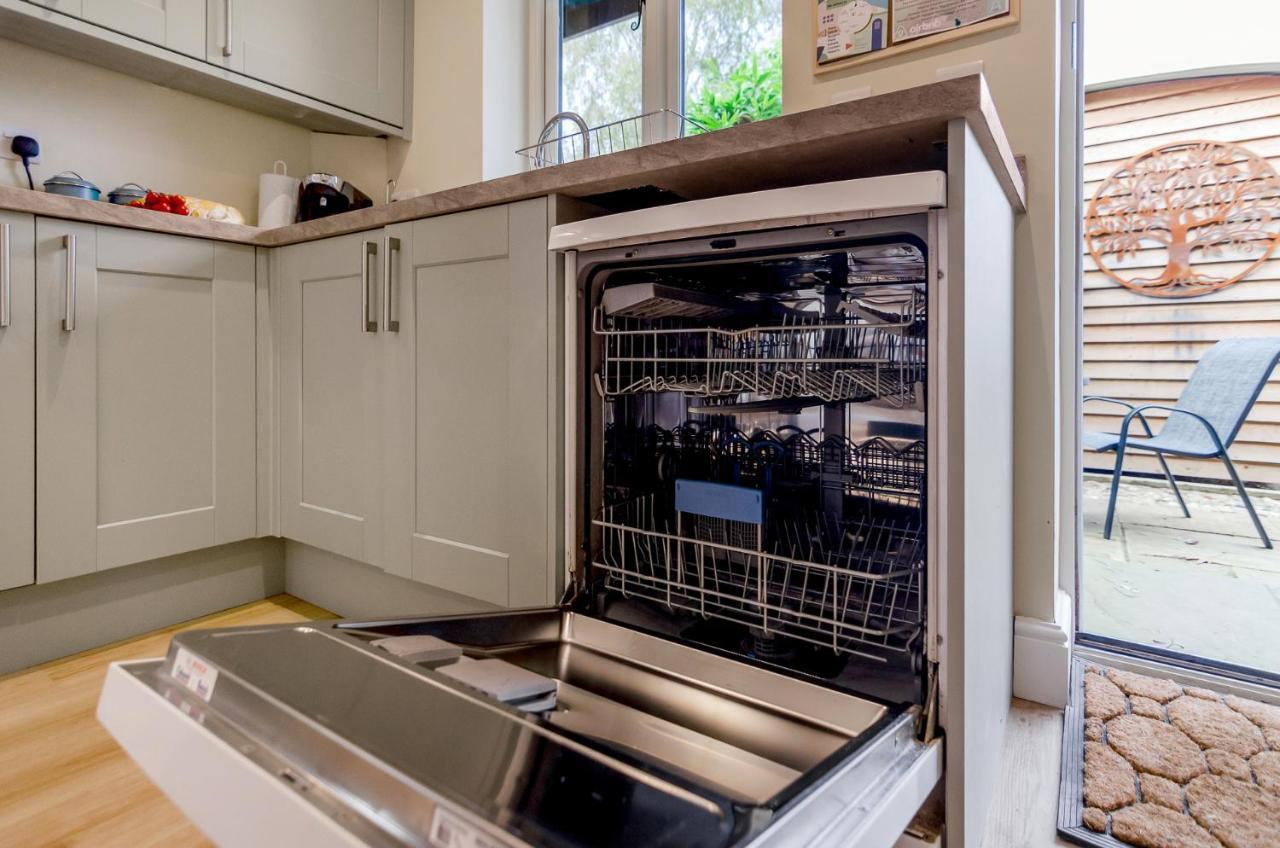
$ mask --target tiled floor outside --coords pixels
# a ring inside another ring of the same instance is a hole
[[[1183,484],[1182,490],[1192,517],[1183,517],[1167,484],[1124,480],[1120,488],[1115,529],[1109,541],[1101,537],[1110,480],[1088,474],[1084,482],[1084,544],[1080,612],[1083,631],[1280,673],[1280,550],[1264,549],[1233,489]],[[1255,506],[1274,541],[1280,546],[1280,493],[1252,493]]]

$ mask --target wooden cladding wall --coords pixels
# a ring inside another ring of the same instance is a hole
[[[1101,273],[1086,251],[1084,258],[1083,335],[1085,394],[1110,396],[1135,402],[1173,404],[1199,357],[1216,341],[1234,336],[1280,336],[1280,253],[1274,256],[1239,283],[1205,296],[1174,300],[1154,298],[1129,291]],[[1084,137],[1084,196],[1086,205],[1109,174],[1130,157],[1163,144],[1196,139],[1240,143],[1280,169],[1280,76],[1233,76],[1155,83],[1087,94]],[[1245,481],[1280,488],[1280,376],[1273,375],[1229,453]],[[1113,405],[1086,402],[1085,429],[1118,432],[1123,410]],[[1170,460],[1177,475],[1226,481],[1225,470],[1219,460]],[[1155,251],[1143,252],[1124,262],[1125,267],[1161,267],[1166,259]],[[1159,473],[1154,457],[1134,454],[1126,459],[1125,470]],[[1113,456],[1085,452],[1084,467],[1111,469]],[[1152,412],[1152,427],[1158,431],[1165,413]],[[1225,271],[1248,263],[1221,263]]]

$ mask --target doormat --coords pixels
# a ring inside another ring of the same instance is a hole
[[[1058,831],[1064,839],[1094,848],[1271,848],[1280,847],[1280,707],[1077,660],[1072,667],[1071,692],[1064,724]]]

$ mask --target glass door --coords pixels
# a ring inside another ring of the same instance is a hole
[[[1082,363],[1082,537],[1078,600],[1079,640],[1256,677],[1280,676],[1280,555],[1271,541],[1280,535],[1280,377],[1273,369],[1280,338],[1280,75],[1256,72],[1280,55],[1272,40],[1238,25],[1252,14],[1275,17],[1272,4],[1244,0],[1226,17],[1175,12],[1151,16],[1148,4],[1089,3],[1084,16]],[[1134,33],[1161,50],[1133,50]]]

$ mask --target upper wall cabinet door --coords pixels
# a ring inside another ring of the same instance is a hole
[[[255,255],[252,247],[43,219],[36,224],[36,267],[39,295],[37,328],[36,413],[40,436],[37,447],[37,579],[44,582],[252,537],[256,530],[255,375]]]
[[[555,601],[558,441],[558,301],[547,253],[548,201],[542,199],[470,211],[387,228],[388,237],[399,240],[399,254],[390,253],[396,272],[387,279],[384,320],[389,353],[387,415],[395,430],[388,435],[389,454],[400,460],[388,469],[388,570],[449,591],[508,607],[545,605]]]
[[[397,126],[404,126],[406,5],[409,0],[208,0],[208,61],[262,81]]]
[[[204,58],[205,51],[206,0],[78,0],[81,7],[78,17],[112,30],[197,58]]]
[[[371,235],[357,234],[282,248],[275,252],[272,276],[278,319],[281,535],[373,565],[381,565],[382,539],[380,445],[380,350],[376,309],[377,261],[381,230]]]
[[[34,219],[28,215],[0,212],[0,590],[34,583],[34,489],[35,445],[34,380],[35,376]]]
[[[54,11],[75,17],[82,17],[83,7],[86,0],[27,0],[34,5],[42,6]]]

